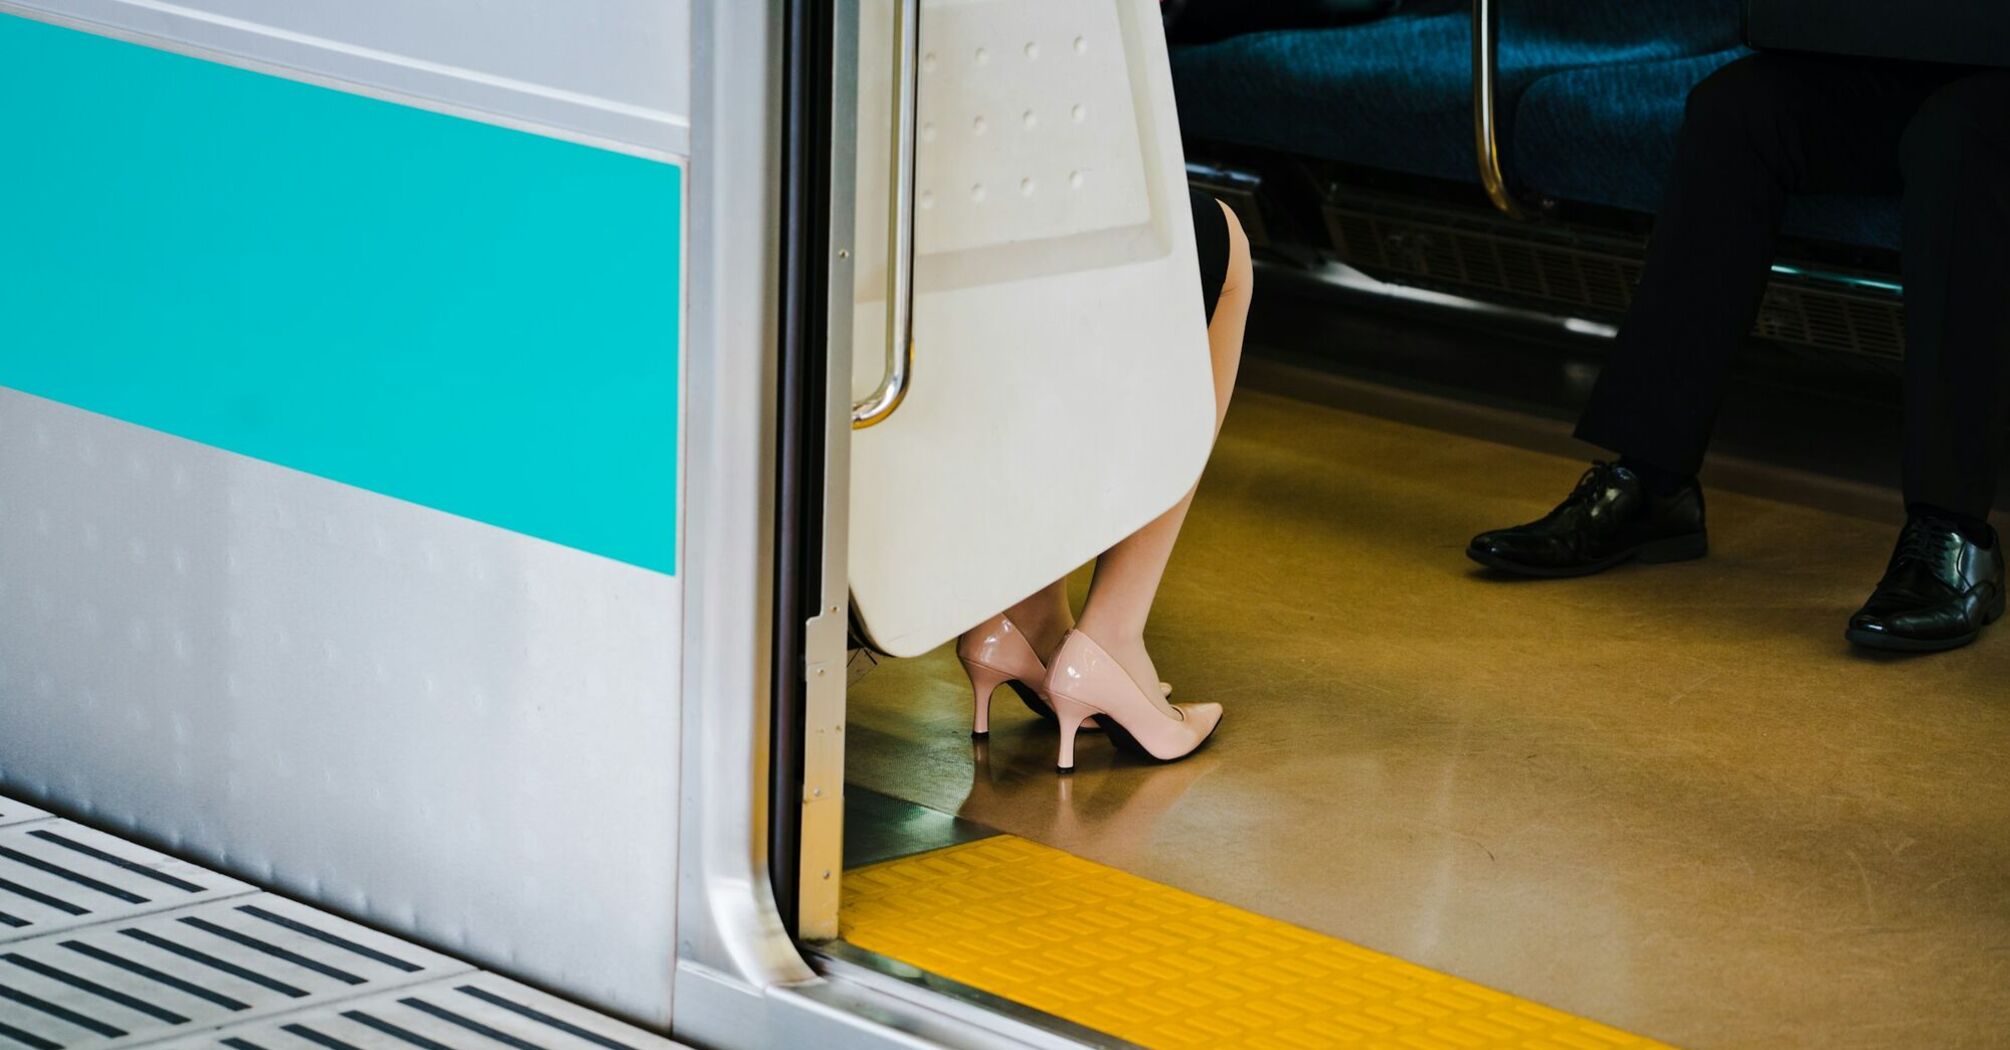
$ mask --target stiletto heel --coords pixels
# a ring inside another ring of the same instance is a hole
[[[1070,774],[1074,768],[1074,746],[1077,733],[1083,723],[1095,715],[1095,711],[1085,705],[1063,698],[1052,698],[1057,718],[1060,736],[1057,764],[1057,772]]]
[[[1046,675],[1046,666],[1032,645],[1009,618],[1001,614],[960,636],[956,654],[970,680],[974,695],[973,735],[982,736],[988,733],[989,698],[998,685],[1009,685],[1029,710],[1050,723],[1056,718],[1041,691]]]
[[[1100,645],[1078,629],[1066,636],[1050,667],[1045,688],[1048,703],[1054,708],[1062,731],[1057,767],[1063,771],[1073,770],[1075,730],[1085,718],[1094,717],[1115,744],[1160,762],[1183,758],[1204,744],[1219,726],[1223,709],[1216,703],[1168,704],[1163,697],[1150,697]]]
[[[973,688],[973,719],[972,736],[978,738],[988,737],[989,708],[992,694],[998,687],[1011,679],[1010,675],[987,666],[963,660],[963,666]]]
[[[959,637],[957,655],[972,685],[974,697],[973,736],[981,737],[988,734],[989,698],[999,685],[1009,686],[1029,711],[1049,723],[1056,723],[1056,716],[1043,691],[1048,669],[1030,642],[1007,616],[1000,614]],[[1092,717],[1084,728],[1092,733],[1100,727]],[[1170,686],[1161,683],[1162,689],[1169,692]]]

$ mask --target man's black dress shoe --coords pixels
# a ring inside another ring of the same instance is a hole
[[[1467,553],[1476,562],[1501,571],[1525,576],[1564,577],[1593,574],[1633,558],[1645,562],[1673,562],[1701,557],[1708,552],[1701,488],[1693,482],[1665,498],[1648,492],[1637,474],[1622,465],[1598,462],[1587,471],[1571,494],[1547,516],[1534,523],[1482,533],[1471,541]]]
[[[2000,540],[1993,536],[1987,548],[1970,540],[1951,522],[1934,517],[1913,517],[1905,526],[1884,576],[1865,605],[1851,617],[1845,635],[1849,641],[1869,648],[1922,652],[1956,648],[1976,640],[1983,627],[2002,616],[2005,610],[2004,569]]]

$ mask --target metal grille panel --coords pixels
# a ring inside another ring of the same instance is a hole
[[[673,1043],[488,973],[454,959],[0,797],[0,919],[0,1050],[115,1050],[144,1045],[252,1050],[374,1048],[504,1050],[659,1050]]]
[[[103,1050],[156,1040],[183,1030],[216,1027],[471,970],[464,964],[270,895],[258,894],[106,923],[0,946],[0,1021],[65,1050]]]
[[[301,1011],[218,1032],[180,1038],[161,1045],[163,1050],[317,1050],[437,1050],[442,1047],[472,1050],[647,1050],[666,1045],[660,1040],[538,992],[488,974],[477,975]]]
[[[248,885],[175,860],[73,823],[54,819],[19,823],[0,829],[0,927],[16,936],[32,936],[112,921],[252,892]]]
[[[0,795],[0,828],[30,821],[50,819],[50,814],[43,811]]]

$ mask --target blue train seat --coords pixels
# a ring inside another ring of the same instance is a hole
[[[1503,145],[1511,178],[1548,197],[1652,213],[1658,206],[1689,89],[1719,67],[1747,53],[1738,47],[1707,54],[1660,61],[1597,66],[1546,75],[1521,94],[1512,138]],[[1789,234],[1847,245],[1896,249],[1900,240],[1897,199],[1835,195],[1805,195],[1790,200],[1785,230]]]
[[[1173,50],[1173,69],[1184,131],[1189,140],[1256,147],[1403,174],[1476,183],[1471,92],[1471,12],[1466,0],[1421,0],[1377,20],[1332,28],[1268,30]],[[1745,52],[1739,41],[1739,0],[1502,0],[1499,60],[1500,138],[1508,179],[1521,188],[1557,199],[1652,213],[1658,202],[1688,90],[1711,71]],[[1896,247],[1896,205],[1886,200],[1811,197],[1793,202],[1788,232],[1849,245]]]

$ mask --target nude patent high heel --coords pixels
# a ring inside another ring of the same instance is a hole
[[[1056,720],[1053,711],[1039,691],[1046,676],[1046,668],[1032,645],[1009,618],[1002,613],[959,637],[956,654],[970,681],[973,691],[973,737],[988,736],[990,698],[999,685],[1009,685],[1029,709],[1048,721]]]
[[[1171,704],[1150,697],[1100,645],[1079,630],[1070,632],[1055,655],[1045,683],[1046,697],[1058,718],[1060,741],[1057,768],[1062,772],[1073,771],[1075,736],[1083,723],[1093,717],[1100,721],[1113,743],[1159,761],[1172,761],[1192,753],[1211,736],[1220,723],[1222,708],[1216,703]]]
[[[981,738],[988,735],[989,700],[999,685],[1009,685],[1029,710],[1049,724],[1057,724],[1057,717],[1042,691],[1048,670],[1031,644],[1008,617],[1002,613],[959,637],[957,655],[972,685],[974,710],[972,736]],[[1171,683],[1159,682],[1161,696],[1171,696]],[[1091,718],[1082,729],[1095,732],[1101,725]]]

